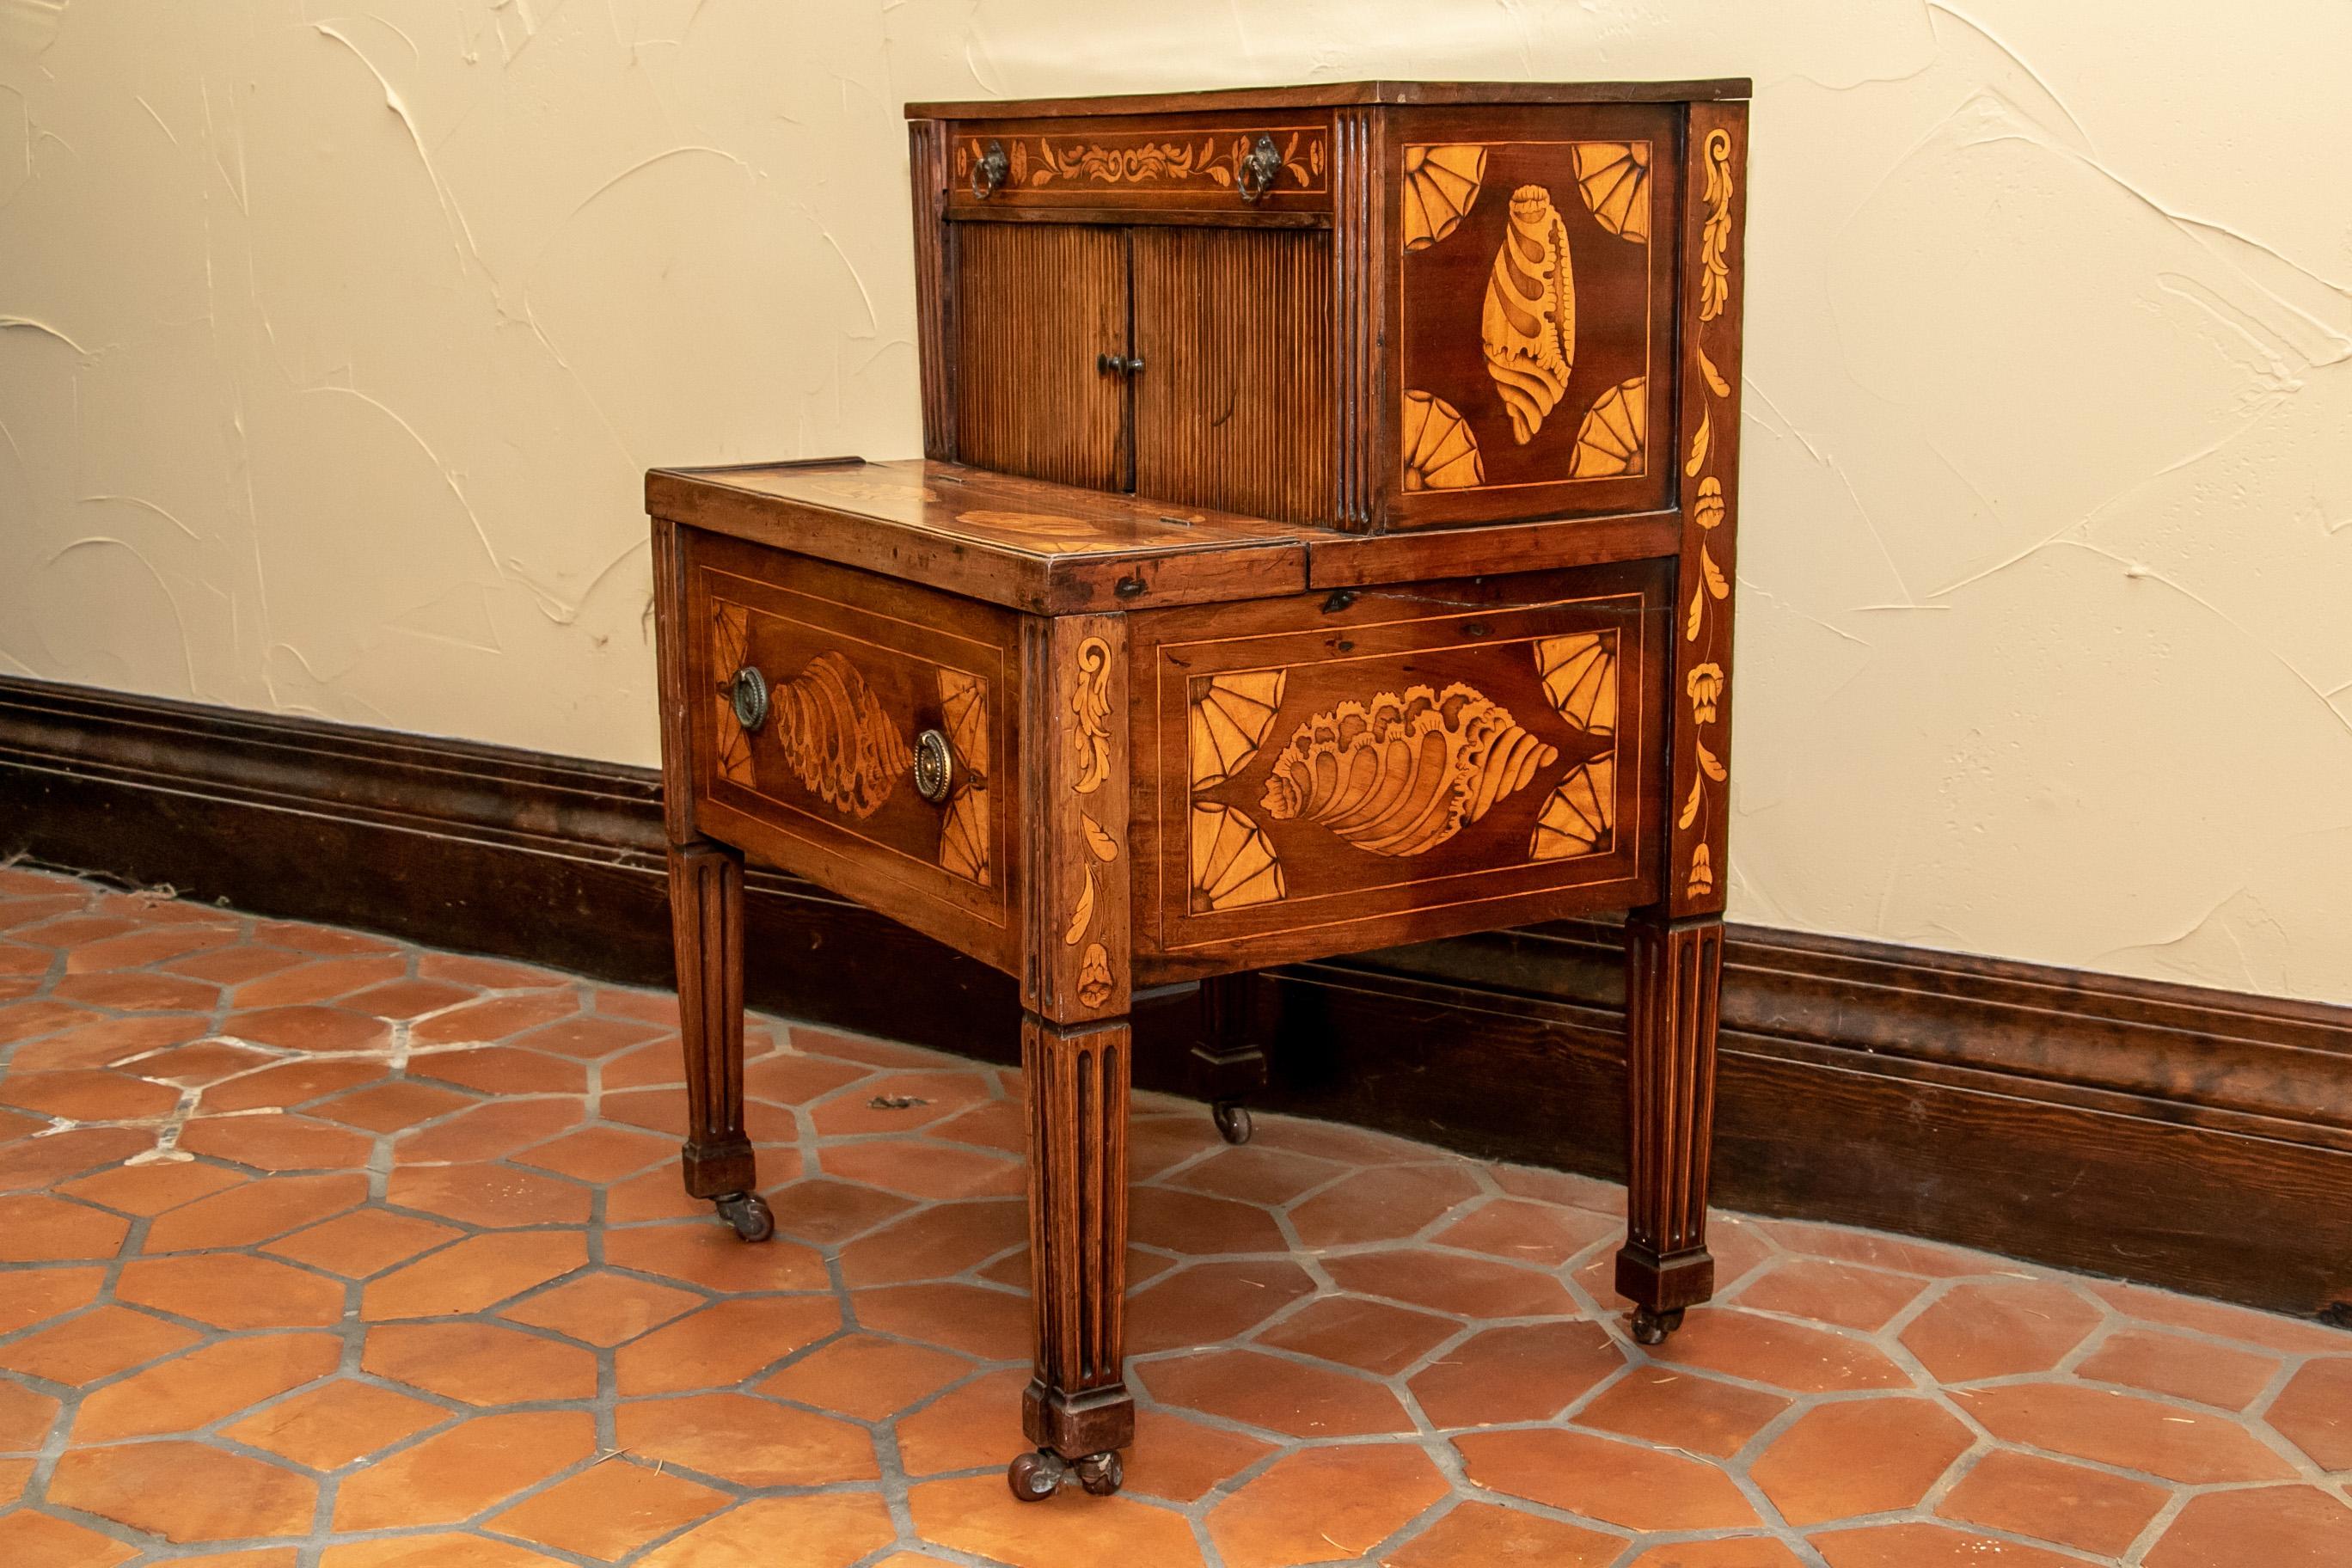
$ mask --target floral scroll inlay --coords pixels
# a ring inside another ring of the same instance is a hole
[[[715,607],[712,633],[712,668],[716,680],[717,721],[714,729],[717,773],[721,779],[749,788],[756,785],[756,771],[749,737],[737,717],[730,694],[732,675],[747,662],[749,647],[749,611],[744,605],[721,603]]]
[[[1475,436],[1458,411],[1444,400],[1423,391],[1407,391],[1403,405],[1402,448],[1405,454],[1403,479],[1406,491],[1476,487],[1486,480]]]
[[[1455,682],[1440,692],[1423,685],[1378,696],[1369,704],[1349,701],[1302,724],[1274,765],[1262,801],[1273,820],[1311,819],[1357,848],[1385,856],[1416,857],[1445,842],[1558,758],[1558,751],[1523,730],[1506,710],[1465,683]]]
[[[1214,136],[1174,136],[1150,132],[1080,141],[1045,136],[1003,138],[1009,187],[1036,190],[1064,184],[1205,186],[1234,190],[1239,167],[1263,133],[1275,139],[1280,162],[1277,187],[1313,192],[1325,186],[1328,160],[1325,132],[1319,128],[1270,128],[1264,132],[1249,130],[1227,142]],[[984,154],[990,139],[964,138],[955,143],[955,179],[959,186],[969,181],[974,162]]]
[[[772,692],[771,702],[779,744],[790,767],[803,787],[843,814],[864,819],[879,808],[913,762],[911,749],[855,666],[837,651],[814,658],[798,677]]]
[[[1690,708],[1690,726],[1678,742],[1692,758],[1690,786],[1675,823],[1679,842],[1689,839],[1683,887],[1685,898],[1701,900],[1714,894],[1717,882],[1714,851],[1715,796],[1729,777],[1712,731],[1720,724],[1728,692],[1726,614],[1710,608],[1729,599],[1732,584],[1716,557],[1710,537],[1730,519],[1729,495],[1717,468],[1719,453],[1713,420],[1714,399],[1729,399],[1731,387],[1710,356],[1703,331],[1694,334],[1691,348],[1704,394],[1684,473],[1698,481],[1690,504],[1696,550],[1685,542],[1685,575],[1694,575],[1683,617],[1683,638],[1699,662],[1689,666],[1683,684]],[[1703,143],[1704,183],[1696,303],[1700,327],[1720,319],[1730,300],[1729,254],[1734,187],[1731,133],[1720,125],[1709,131]]]
[[[1507,222],[1488,283],[1482,319],[1482,338],[1488,371],[1507,408],[1515,439],[1523,446],[1532,438],[1564,393],[1573,364],[1576,320],[1575,293],[1567,232],[1547,188],[1531,184],[1519,187],[1510,198]]]
[[[1099,793],[1109,774],[1109,724],[1112,659],[1109,643],[1100,637],[1087,637],[1079,643],[1074,656],[1066,739],[1069,751],[1071,795],[1079,798],[1076,812],[1082,878],[1075,904],[1062,938],[1065,947],[1077,947],[1094,928],[1105,868],[1116,863],[1120,849],[1115,837],[1087,807],[1084,798]],[[1104,1005],[1115,992],[1107,947],[1099,941],[1088,942],[1081,956],[1077,989],[1079,1000],[1090,1008]]]
[[[1481,144],[1413,145],[1405,147],[1402,205],[1404,248],[1409,252],[1424,249],[1448,237],[1477,200],[1485,172],[1487,150]]]
[[[990,885],[992,876],[987,794],[990,762],[987,684],[978,677],[941,668],[937,674],[943,724],[957,767],[957,780],[942,814],[939,862],[943,868],[983,887]]]
[[[1110,654],[1108,644],[1099,637],[1088,637],[1080,644],[1076,657],[1076,671],[1069,701],[1072,722],[1067,732],[1074,769],[1074,791],[1084,795],[1099,788],[1108,770],[1108,675]]]
[[[1715,321],[1727,302],[1729,292],[1728,253],[1733,179],[1729,167],[1731,144],[1730,133],[1719,127],[1710,132],[1705,142],[1705,198],[1709,211],[1702,229],[1700,321]]]

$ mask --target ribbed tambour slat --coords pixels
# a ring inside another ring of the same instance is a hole
[[[1321,230],[1140,227],[1132,232],[1135,352],[1145,363],[1135,379],[1135,478],[1139,494],[1174,504],[1210,507],[1294,521],[1329,521],[1334,510],[1334,375],[1331,238]]]
[[[1118,489],[1126,479],[1123,447],[1126,387],[1123,377],[1098,368],[1099,354],[1124,352],[1128,342],[1128,292],[1124,235],[1114,229],[1051,224],[976,223],[957,225],[954,295],[956,457],[971,465],[1088,488]]]

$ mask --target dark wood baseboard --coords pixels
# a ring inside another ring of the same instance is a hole
[[[2352,1319],[2352,1010],[1824,937],[1737,927],[1727,950],[1716,1193],[1729,1206],[1866,1225],[2295,1313]],[[657,775],[645,769],[0,678],[0,856],[13,853],[276,915],[330,921],[639,984],[671,983]],[[1601,925],[1570,925],[1465,939],[1286,970],[1268,977],[1281,1025],[1266,1105],[1390,1129],[1466,1151],[1616,1176],[1622,1163],[1622,989],[1615,932]],[[754,1006],[1001,1061],[1017,1055],[1017,1006],[1010,980],[793,878],[755,871],[749,879],[747,989]],[[1181,1089],[1194,1011],[1186,994],[1139,998],[1139,1082]]]

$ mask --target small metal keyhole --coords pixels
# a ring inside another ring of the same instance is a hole
[[[746,733],[756,731],[763,722],[769,709],[769,687],[762,674],[757,668],[746,666],[735,672],[729,685],[729,694],[733,714]]]
[[[926,729],[917,735],[912,773],[915,788],[921,798],[934,805],[944,803],[953,787],[955,769],[952,750],[946,735],[937,729]]]

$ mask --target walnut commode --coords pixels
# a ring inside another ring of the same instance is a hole
[[[685,1181],[752,1241],[772,1233],[742,1121],[741,879],[745,857],[796,873],[1013,974],[1022,993],[1036,1355],[1013,1490],[1117,1489],[1134,1413],[1121,1377],[1130,995],[1139,986],[1202,982],[1202,1086],[1229,1139],[1248,1137],[1244,1098],[1265,1069],[1234,977],[1263,966],[1599,911],[1628,910],[1630,1207],[1616,1277],[1643,1342],[1659,1342],[1712,1287],[1706,1202],[1727,826],[1747,82],[1585,85],[1378,83],[1153,97],[910,106],[925,458],[818,460],[649,473],[660,647],[666,799],[690,1111]]]

